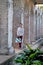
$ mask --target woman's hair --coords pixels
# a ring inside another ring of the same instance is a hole
[[[19,24],[24,25],[22,23]]]

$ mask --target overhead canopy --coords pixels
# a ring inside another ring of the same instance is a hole
[[[35,1],[39,4],[43,4],[43,0],[37,0]]]
[[[32,0],[33,2],[39,4],[43,4],[43,0]]]

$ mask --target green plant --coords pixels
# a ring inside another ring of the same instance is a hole
[[[28,45],[30,44],[26,44],[28,48],[29,49],[24,49],[23,52],[18,54],[18,55],[14,60],[14,62],[19,63],[21,63],[21,65],[43,65],[43,51],[42,51],[38,48],[34,50]]]
[[[43,42],[42,41],[41,46],[43,46]]]

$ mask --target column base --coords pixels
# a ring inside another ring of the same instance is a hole
[[[13,47],[9,48],[8,52],[9,50],[9,54],[11,54],[15,53],[15,51]]]

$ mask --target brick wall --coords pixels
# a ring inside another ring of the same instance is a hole
[[[7,0],[0,0],[0,46],[4,47],[7,46],[8,40],[8,19],[7,21],[8,17],[8,13]],[[18,25],[19,27],[19,23],[21,22],[21,15],[22,9],[21,11],[22,6],[21,5],[21,1],[19,0],[14,0],[14,12],[13,25],[13,46],[15,43],[15,39],[17,35],[16,36]],[[28,38],[29,34],[29,15],[27,13],[26,15],[28,9],[26,7],[27,10],[24,10],[24,27],[25,31],[24,40],[27,40],[28,43],[28,39],[29,37]],[[31,13],[30,17],[31,15],[30,21],[31,25],[30,23],[30,35],[31,33],[30,37],[31,41],[32,41],[36,40],[33,38],[35,37],[34,32],[34,16],[32,13]],[[30,6],[32,9],[32,3],[30,1]],[[42,36],[43,34],[43,24],[42,26]],[[24,8],[25,8],[25,7],[24,6]]]
[[[0,41],[1,47],[3,47],[7,46],[7,41],[8,33],[7,29],[8,27],[7,23],[8,25],[7,18],[8,18],[7,15],[7,9],[8,11],[7,6],[7,0],[0,0]]]
[[[2,47],[8,46],[7,45],[8,41],[8,20],[7,22],[8,16],[8,11],[7,4],[7,0],[0,0],[0,43]],[[22,9],[21,1],[19,0],[14,0],[14,12],[13,25],[13,44],[15,44],[15,39],[17,35],[16,36],[18,25],[19,27],[19,23],[21,22],[21,11],[22,13],[21,7]],[[28,35],[29,37],[29,16],[30,15],[26,14],[28,9],[27,10],[28,6],[24,11],[24,27],[25,31],[24,40],[27,40],[28,43],[28,37],[29,39]],[[34,39],[33,28],[34,30],[33,23],[33,14],[31,17],[30,23],[31,23],[30,27],[31,25],[30,30],[31,28],[31,38],[30,36],[32,42]],[[31,5],[31,4],[30,3],[30,5]],[[25,7],[24,6],[24,8],[25,8]]]
[[[17,30],[18,27],[20,22],[21,22],[21,11],[22,13],[21,6],[22,8],[21,3],[21,1],[19,0],[14,0],[14,14],[13,27],[13,44],[15,44],[15,41]],[[30,15],[26,14],[28,10],[27,7],[24,11],[24,30],[25,28],[24,32],[25,30],[24,41],[25,39],[28,43],[29,39],[28,41],[29,35],[29,16]],[[33,18],[34,16],[35,15],[31,14],[31,21],[30,19],[31,25],[30,24],[31,28],[30,26],[31,30],[31,34],[30,32],[31,36],[30,39],[31,37],[31,41],[34,41],[34,33],[32,32],[34,32],[33,28],[35,27],[33,26],[34,22],[33,20],[35,20]],[[24,6],[24,8],[25,8],[25,7]],[[27,9],[27,10],[26,11],[26,9]]]
[[[14,13],[13,24],[13,47],[15,44],[15,40],[17,36],[17,29],[21,20],[21,14],[20,7],[21,9],[20,0],[14,0]]]

